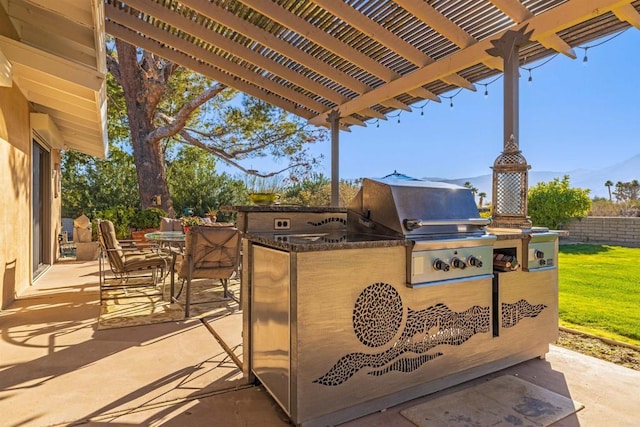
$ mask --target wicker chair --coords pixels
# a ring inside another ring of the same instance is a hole
[[[218,279],[223,288],[223,298],[208,302],[225,301],[233,298],[228,289],[228,281],[238,271],[240,260],[240,232],[234,227],[221,227],[191,226],[186,237],[184,255],[174,252],[173,261],[174,270],[182,281],[182,287],[186,284],[185,307],[185,317],[190,317],[191,295],[191,285],[192,279]],[[171,282],[171,296],[174,300],[174,284],[172,275]],[[176,266],[176,261],[178,257],[182,258],[180,264]]]
[[[99,221],[97,225],[99,241],[102,253],[99,260],[101,302],[102,300],[102,291],[106,289],[114,289],[113,285],[106,286],[106,270],[104,263],[106,259],[113,274],[119,281],[115,288],[125,289],[131,287],[151,286],[156,287],[160,281],[164,279],[167,268],[167,260],[156,252],[148,250],[141,250],[135,247],[123,247],[117,238],[113,223],[107,220]],[[150,276],[152,282],[128,284],[129,279],[133,277],[143,277]]]

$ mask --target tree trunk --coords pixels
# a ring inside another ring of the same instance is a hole
[[[158,207],[166,211],[170,216],[174,216],[172,202],[169,194],[165,168],[165,160],[160,141],[150,141],[149,136],[155,130],[153,116],[157,102],[164,92],[164,82],[158,82],[154,83],[146,77],[145,71],[138,61],[135,47],[116,39],[120,76],[120,80],[125,97],[130,135],[138,181],[138,192],[143,209],[153,206]],[[157,196],[161,197],[159,205]]]

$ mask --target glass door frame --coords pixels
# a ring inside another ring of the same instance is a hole
[[[31,266],[32,282],[40,276],[52,264],[51,245],[51,181],[51,150],[42,137],[33,130],[32,135],[31,172],[32,183],[31,190],[31,236],[30,240],[31,252]]]

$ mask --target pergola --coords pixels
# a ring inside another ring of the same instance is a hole
[[[0,68],[0,85],[9,84],[11,74],[34,107],[33,125],[63,147],[103,157],[106,146],[106,109],[104,31],[140,47],[308,120],[311,124],[327,126],[330,112],[343,131],[354,125],[365,126],[368,119],[382,119],[398,110],[411,111],[411,105],[425,100],[440,101],[439,96],[458,88],[475,90],[474,83],[501,73],[502,60],[487,54],[492,42],[509,30],[532,29],[531,42],[519,47],[519,63],[523,65],[557,52],[575,58],[574,47],[632,26],[640,28],[640,0],[207,0],[57,0],[0,0],[6,15],[0,14],[0,23],[10,30],[9,37],[0,36],[0,64],[12,64],[12,68]]]
[[[526,64],[557,52],[575,58],[574,47],[633,25],[640,28],[640,0],[372,0],[105,0],[106,30],[110,34],[309,120],[312,124],[325,125],[330,111],[338,110],[342,126],[363,125],[368,118],[384,119],[387,114],[399,109],[410,111],[412,104],[425,100],[439,101],[439,95],[461,87],[475,91],[474,83],[501,72],[502,62],[486,52],[505,31],[524,27],[533,32],[530,43],[520,49],[520,64]]]
[[[520,65],[539,60],[556,52],[575,58],[574,48],[632,25],[640,29],[640,0],[252,0],[105,0],[105,31],[114,36],[308,120],[315,125],[332,126],[332,180],[337,190],[338,129],[347,130],[354,125],[365,126],[368,119],[382,119],[397,110],[411,111],[411,105],[426,100],[440,102],[440,95],[461,88],[476,91],[474,84],[502,72],[503,60],[486,52],[493,47],[491,41],[501,37],[509,30],[526,29],[531,35],[528,42],[518,48]]]

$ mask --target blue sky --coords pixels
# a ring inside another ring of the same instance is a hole
[[[609,37],[588,44],[588,63],[583,63],[584,49],[575,48],[578,59],[573,60],[561,54],[532,72],[532,82],[528,82],[528,72],[522,69],[520,81],[520,147],[533,171],[552,171],[563,172],[579,169],[599,169],[640,154],[640,31],[632,27],[619,36],[599,46],[595,46]],[[453,98],[454,109],[449,107],[449,99],[443,98],[441,103],[429,103],[421,110],[414,105],[412,113],[403,112],[398,116],[363,127],[353,126],[351,132],[340,132],[340,174],[341,178],[380,177],[396,170],[410,176],[452,178],[472,177],[491,173],[490,167],[503,148],[502,77],[488,87],[489,97],[484,97],[485,85],[476,84],[477,92],[463,90]],[[330,141],[314,145],[313,153],[325,156],[320,171],[330,177]],[[267,169],[270,163],[253,160],[252,168]],[[545,61],[526,65],[534,68]],[[443,95],[451,96],[457,91]]]

